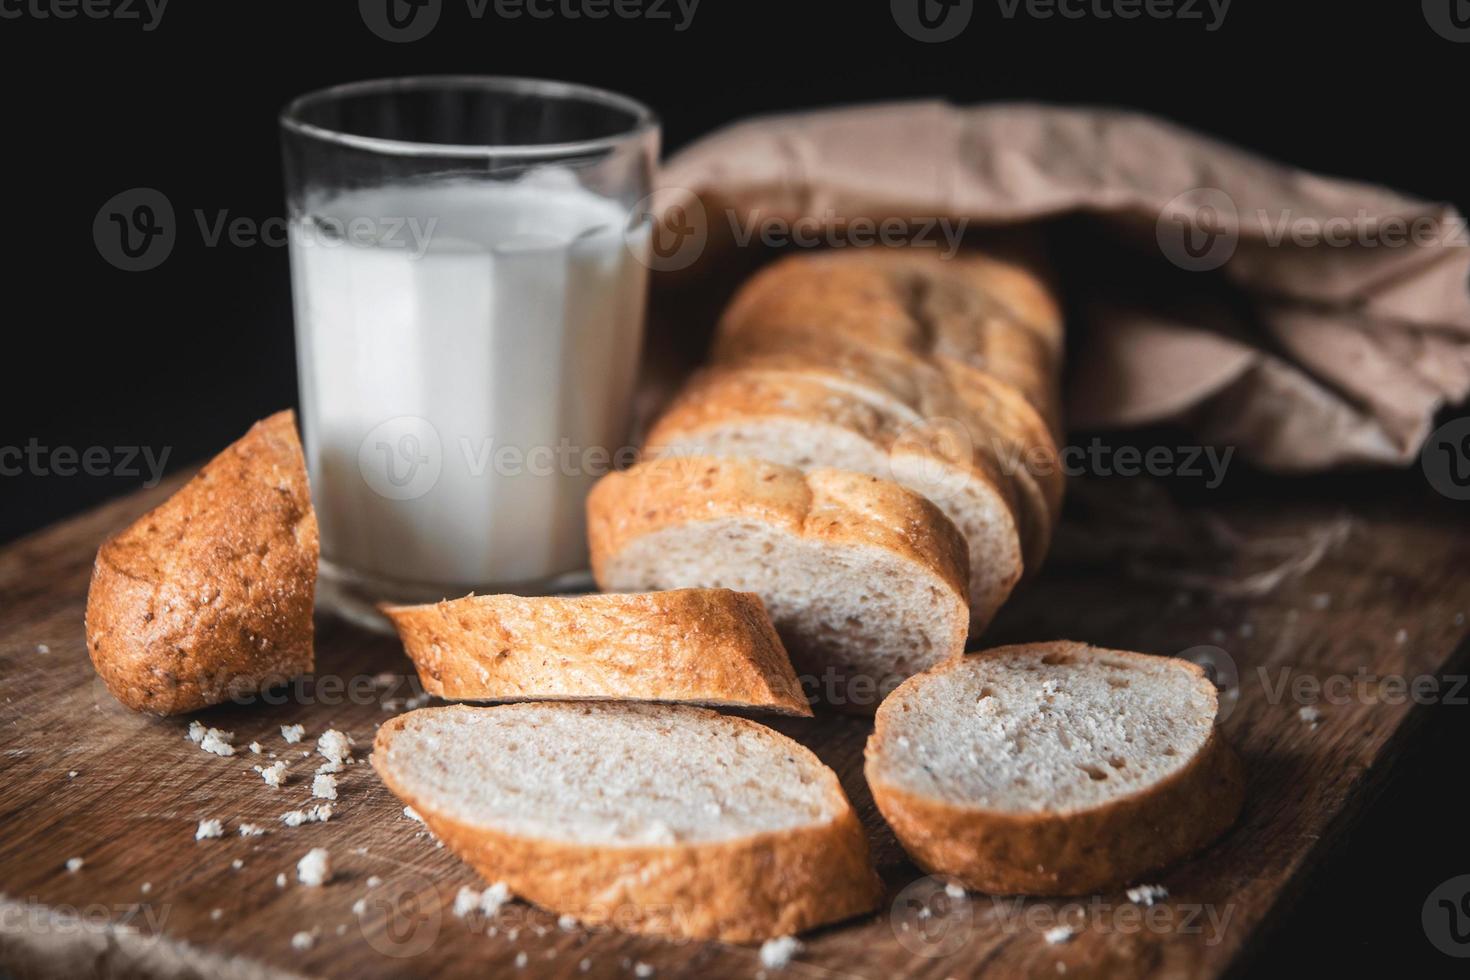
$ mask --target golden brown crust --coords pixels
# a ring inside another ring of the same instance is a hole
[[[257,423],[165,502],[105,542],[97,554],[85,613],[88,651],[99,675],[119,702],[134,709],[162,715],[190,711],[278,683],[313,669],[313,607],[319,545],[305,466],[292,412],[284,411]]]
[[[969,556],[972,632],[986,625],[1022,576],[1025,563],[1018,520],[1037,519],[1043,529],[1050,528],[1045,513],[1033,514],[1032,501],[1017,500],[1022,491],[1006,474],[993,446],[971,441],[960,405],[926,405],[934,411],[924,414],[865,386],[835,387],[818,372],[743,366],[702,371],[694,376],[648,434],[648,452],[663,456],[667,447],[700,442],[701,433],[728,426],[778,419],[799,426],[824,426],[858,436],[875,454],[873,475],[892,479],[898,473],[918,471],[926,476],[925,484],[909,488],[927,495],[963,525],[962,517],[946,504],[963,489],[996,503],[988,517],[994,539],[983,544],[977,540]],[[917,466],[902,469],[898,466],[909,456],[918,458]],[[983,559],[987,575],[976,574]]]
[[[420,814],[429,828],[456,854],[490,882],[503,881],[516,896],[591,925],[609,925],[630,932],[751,944],[870,912],[882,897],[882,886],[872,868],[862,827],[831,772],[831,790],[840,800],[837,817],[826,824],[752,836],[727,842],[615,847],[519,836],[451,819],[403,788],[387,762],[389,740],[413,717],[412,713],[392,719],[379,728],[371,761],[389,790]],[[754,722],[707,713],[713,718],[750,729],[821,766],[806,748]]]
[[[609,588],[604,565],[632,540],[668,527],[720,518],[737,518],[771,526],[796,536],[840,546],[865,545],[881,548],[930,571],[962,599],[968,592],[968,549],[953,523],[928,500],[890,481],[843,471],[820,469],[804,474],[796,469],[759,460],[700,457],[672,457],[642,462],[628,470],[610,474],[595,485],[588,499],[588,529],[593,574],[601,588]]]
[[[965,658],[956,658],[906,681],[881,704],[865,752],[865,773],[876,804],[909,855],[927,872],[952,876],[971,889],[995,894],[1072,895],[1115,888],[1187,857],[1211,843],[1234,823],[1244,799],[1244,775],[1238,758],[1216,729],[1193,760],[1154,786],[1100,806],[1071,812],[1011,813],[969,807],[913,793],[881,778],[877,761],[878,745],[906,698],[921,697],[925,679],[959,666]],[[1106,651],[1111,656],[1144,657],[1119,651]],[[1035,646],[1039,654],[1055,644]],[[1180,661],[1204,677],[1198,666]]]
[[[988,372],[1021,392],[1043,416],[1054,435],[1060,432],[1059,373],[1062,345],[1060,312],[1045,283],[1022,265],[973,252],[947,258],[936,251],[920,249],[866,249],[841,252],[796,254],[772,264],[744,285],[721,318],[717,348],[728,354],[750,332],[790,340],[805,333],[822,337],[840,336],[879,352],[913,355],[926,360],[947,356]]]
[[[623,699],[714,704],[806,716],[812,713],[764,606],[756,595],[724,589],[682,589],[650,593],[527,598],[510,595],[474,596],[427,605],[383,607],[401,637],[427,692],[441,698],[464,700]]]

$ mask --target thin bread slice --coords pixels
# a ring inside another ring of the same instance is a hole
[[[882,895],[861,826],[833,772],[803,746],[757,723],[689,706],[559,702],[482,707],[452,706],[425,709],[398,716],[379,728],[371,762],[390,791],[418,813],[436,836],[490,882],[503,882],[518,896],[591,925],[608,924],[627,931],[748,943],[797,932],[870,911]]]
[[[1243,801],[1243,780],[1239,760],[1215,728],[1218,694],[1202,670],[1189,661],[1093,648],[1081,643],[1060,642],[999,648],[956,658],[905,682],[881,705],[865,753],[865,773],[877,806],[911,856],[926,871],[953,876],[970,888],[998,894],[1065,895],[1112,888],[1172,863],[1206,846],[1234,822]]]
[[[649,433],[646,452],[653,456],[708,456],[756,458],[804,469],[837,468],[892,480],[930,499],[959,528],[969,548],[970,630],[978,634],[1008,597],[1025,569],[1015,484],[983,446],[976,446],[967,427],[951,415],[928,417],[878,393],[864,398],[853,390],[834,387],[821,377],[799,372],[731,369],[702,372],[694,377]]]
[[[812,715],[788,658],[758,596],[724,589],[686,589],[647,593],[561,597],[473,596],[426,605],[382,607],[398,632],[427,692],[443,699],[489,701],[623,699],[694,703],[710,706],[757,709],[792,715]]]
[[[95,561],[86,608],[87,647],[95,668],[112,694],[128,708],[158,714],[184,713],[271,686],[313,669],[313,608],[319,549],[317,525],[311,503],[306,469],[292,411],[284,411],[259,422],[163,503],[102,544]]]
[[[851,472],[821,469],[808,473],[762,460],[671,457],[644,462],[600,480],[589,497],[589,540],[594,577],[603,590],[624,591],[689,587],[725,587],[760,595],[799,672],[813,678],[820,697],[835,706],[872,713],[882,695],[904,677],[962,651],[968,627],[967,548],[955,526],[930,501],[890,481]]]

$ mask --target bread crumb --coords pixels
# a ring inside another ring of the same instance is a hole
[[[311,949],[315,942],[315,938],[310,932],[304,931],[299,931],[292,936],[291,943],[293,949],[300,951],[305,951]]]
[[[367,906],[366,899],[360,898],[354,902],[351,909],[354,914],[361,917],[366,913]]]
[[[522,950],[516,955],[514,963],[517,968],[521,968],[525,967],[528,961],[528,954]]]
[[[585,957],[579,961],[578,968],[580,972],[589,972],[591,965],[591,959]]]
[[[634,971],[635,976],[641,978],[649,978],[655,973],[655,969],[652,965],[642,962],[635,964]]]
[[[480,911],[489,918],[495,916],[502,906],[512,898],[508,885],[502,880],[494,883],[480,895]]]
[[[328,804],[322,804],[309,807],[304,810],[295,810],[282,814],[280,819],[289,826],[296,827],[306,823],[328,821],[334,813],[333,808]]]
[[[945,887],[945,892],[947,896],[953,899],[963,899],[967,896],[964,887],[955,882],[948,882]]]
[[[65,868],[70,873],[74,873],[80,870],[84,864],[84,859],[80,857],[72,857],[65,862]]]
[[[254,754],[261,754],[263,750],[263,746],[257,741],[252,741],[248,747],[250,752]]]
[[[305,732],[304,725],[297,724],[286,726],[280,726],[280,733],[287,743],[299,743],[303,739]]]
[[[1304,723],[1308,724],[1314,727],[1320,723],[1323,716],[1319,709],[1311,705],[1301,707],[1298,712],[1299,719]]]
[[[578,927],[578,920],[573,916],[569,914],[562,914],[558,919],[558,927],[564,931],[575,931]]]
[[[220,838],[223,834],[223,826],[222,821],[215,819],[205,819],[200,821],[196,830],[195,839],[200,840],[208,838]]]
[[[372,874],[366,881],[366,886],[369,888],[375,888],[382,884],[382,878]]]
[[[346,765],[352,763],[352,739],[347,735],[335,729],[329,729],[320,736],[316,744],[316,751],[331,763]]]
[[[463,918],[478,909],[481,896],[480,892],[469,886],[461,886],[456,894],[452,910],[453,914],[459,918]]]
[[[40,643],[36,645],[36,651],[38,654],[45,655],[50,653],[50,646],[44,643]]]
[[[78,771],[74,770],[70,770],[67,774],[67,779],[74,779],[78,775]]]
[[[784,969],[804,946],[795,936],[782,936],[765,941],[759,949],[759,958],[762,966],[768,969]]]
[[[1155,884],[1147,884],[1129,888],[1126,892],[1126,896],[1131,903],[1146,906],[1152,906],[1158,902],[1166,899],[1169,895],[1168,889],[1164,886]]]
[[[207,729],[199,743],[202,750],[221,756],[233,756],[236,752],[235,747],[231,744],[235,736],[233,732],[228,732],[213,728]]]
[[[239,836],[260,836],[266,833],[266,828],[252,823],[240,823],[238,830]]]
[[[420,823],[424,823],[422,816],[410,806],[405,806],[403,809],[403,816]]]
[[[1044,932],[1044,937],[1047,943],[1054,945],[1070,942],[1077,932],[1070,925],[1060,924]]]
[[[286,781],[286,763],[282,760],[267,766],[254,766],[253,770],[261,775],[263,779],[268,785],[278,788],[284,785]]]
[[[326,762],[317,767],[315,771],[317,774],[330,773],[339,773],[346,767],[340,762],[334,761],[332,762]]]
[[[287,876],[284,872],[277,874],[275,881],[277,887],[281,888],[285,887],[288,881]]]
[[[335,776],[319,772],[314,778],[312,788],[313,797],[331,800],[337,800],[337,781]]]
[[[145,881],[140,887],[141,894],[148,895],[151,891],[153,886],[151,882]]]
[[[243,859],[238,859],[233,860],[231,866],[233,870],[239,870],[243,868],[244,864]]]
[[[211,909],[210,918],[214,921],[218,921],[223,918],[223,909],[219,908]]]
[[[206,727],[200,722],[196,720],[190,723],[187,732],[187,737],[193,742],[198,743],[202,741],[207,731]]]
[[[320,887],[329,881],[333,875],[329,852],[323,848],[313,848],[297,863],[297,878],[302,884],[312,887]]]

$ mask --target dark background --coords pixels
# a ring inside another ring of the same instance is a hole
[[[0,236],[6,315],[0,445],[169,447],[171,469],[212,454],[257,419],[296,400],[287,257],[279,247],[206,247],[192,217],[195,209],[260,221],[283,214],[275,112],[293,94],[346,80],[418,73],[490,73],[563,78],[621,90],[654,106],[663,119],[666,151],[749,114],[898,97],[943,96],[959,102],[1006,99],[1129,106],[1149,111],[1311,170],[1369,180],[1468,209],[1463,102],[1470,44],[1453,44],[1432,31],[1417,0],[1374,3],[1237,0],[1216,32],[1197,20],[1005,19],[995,1],[978,2],[966,32],[946,44],[920,44],[898,29],[886,2],[744,2],[704,0],[685,32],[668,20],[471,19],[463,0],[449,0],[434,32],[418,43],[390,44],[369,32],[352,0],[174,1],[151,32],[135,20],[0,18],[6,234]],[[1441,973],[1461,964],[1433,952],[1419,927],[1419,907],[1434,884],[1470,869],[1463,838],[1462,749],[1470,731],[1464,706],[1429,709],[1430,728],[1314,887],[1296,902],[1255,965],[1261,970],[1412,968]],[[108,197],[137,186],[162,190],[179,214],[179,238],[169,259],[153,271],[127,274],[104,262],[93,243],[92,221]],[[0,542],[137,486],[139,478],[0,478]]]

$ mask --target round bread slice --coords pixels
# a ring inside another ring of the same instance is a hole
[[[650,455],[744,457],[761,459],[803,469],[836,468],[893,480],[931,500],[959,529],[969,548],[970,631],[978,635],[1009,596],[1024,570],[1023,533],[1018,526],[1018,507],[1016,485],[962,421],[947,414],[929,418],[877,392],[865,398],[814,373],[749,369],[705,371],[694,377],[649,433],[646,449]]]
[[[747,943],[788,935],[871,911],[882,895],[860,824],[834,773],[803,746],[757,723],[689,706],[559,702],[482,707],[452,706],[419,710],[395,717],[378,730],[371,762],[390,791],[418,813],[436,836],[490,882],[503,882],[517,896],[589,924],[605,924],[636,932]]]
[[[1097,649],[1073,641],[1006,647],[959,657],[906,681],[880,706],[865,752],[865,773],[877,806],[909,854],[925,871],[953,876],[969,888],[996,894],[1071,895],[1115,887],[1183,858],[1208,844],[1232,824],[1241,808],[1244,786],[1239,760],[1215,729],[1218,694],[1199,666],[1179,659]]]
[[[398,632],[428,694],[447,699],[487,701],[623,699],[680,702],[808,716],[812,713],[759,596],[723,589],[684,589],[640,594],[528,597],[509,595],[471,596],[432,604],[382,607]]]
[[[719,586],[758,594],[802,677],[830,705],[871,714],[885,693],[905,677],[962,651],[968,627],[967,548],[957,529],[932,502],[892,482],[853,472],[819,469],[809,473],[757,459],[670,457],[648,461],[600,480],[588,498],[589,540],[593,573],[600,588],[611,592]]]

